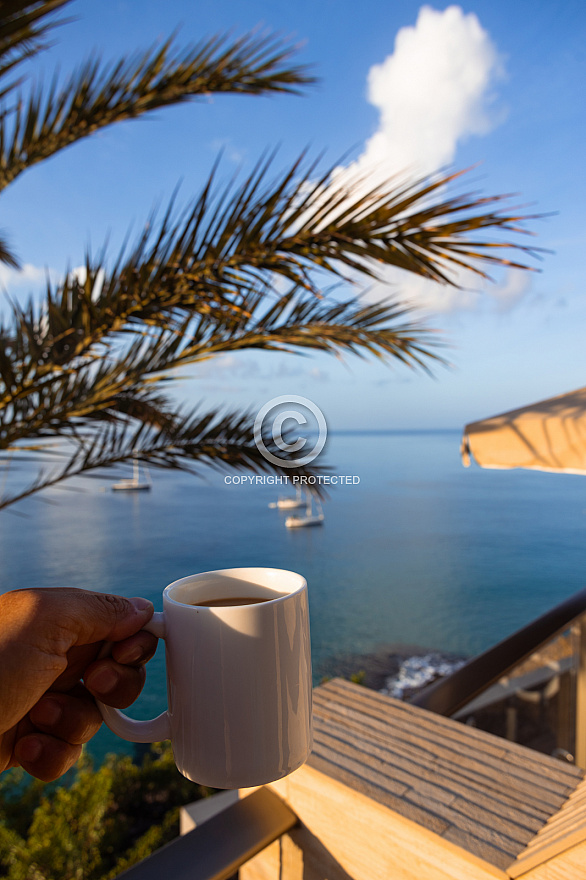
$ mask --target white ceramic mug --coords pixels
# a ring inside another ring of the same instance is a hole
[[[307,585],[303,576],[283,570],[263,568],[239,568],[197,574],[172,582],[163,592],[163,613],[156,613],[145,629],[166,641],[168,709],[153,720],[135,721],[116,709],[98,702],[105,723],[116,735],[133,742],[150,742],[171,739],[177,769],[187,778],[210,787],[227,789],[259,785],[285,776],[303,764],[312,750],[311,709],[312,690]],[[216,607],[198,606],[197,601],[239,599],[244,597],[255,598],[257,603]]]

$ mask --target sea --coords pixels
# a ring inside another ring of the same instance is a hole
[[[284,523],[286,514],[269,506],[281,494],[295,494],[285,486],[233,482],[225,474],[203,469],[198,477],[178,472],[154,471],[151,492],[111,492],[112,478],[79,480],[63,488],[50,490],[0,513],[0,592],[31,586],[70,586],[151,599],[160,611],[162,589],[173,580],[197,572],[241,566],[264,566],[299,571],[308,581],[314,679],[316,683],[353,657],[361,658],[408,645],[407,654],[441,664],[447,658],[468,657],[484,650],[583,587],[586,581],[586,479],[573,475],[464,468],[459,457],[460,431],[331,432],[319,462],[330,465],[333,473],[353,479],[328,489],[323,527],[287,530]],[[149,666],[144,692],[129,712],[142,719],[165,708],[164,650],[160,647]],[[98,761],[107,751],[132,752],[132,747],[103,728],[88,747]]]

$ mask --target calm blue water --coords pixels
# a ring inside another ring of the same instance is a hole
[[[342,434],[329,437],[325,458],[341,473],[360,476],[360,484],[331,489],[324,528],[287,531],[283,514],[267,506],[282,491],[273,486],[226,486],[221,475],[207,474],[205,480],[179,474],[155,473],[153,491],[137,495],[110,492],[107,481],[83,481],[81,492],[50,491],[45,501],[31,500],[18,506],[26,517],[0,512],[0,591],[35,585],[66,585],[150,598],[160,610],[162,589],[173,580],[194,572],[237,566],[271,566],[302,572],[309,584],[314,667],[317,672],[327,658],[341,652],[371,652],[381,644],[407,643],[463,654],[476,654],[582,587],[586,580],[586,482],[582,477],[515,471],[484,471],[474,466],[466,471],[459,461],[459,432]],[[146,691],[132,712],[145,718],[164,707],[163,650],[150,663]],[[125,749],[122,742],[106,731],[95,744],[96,751]]]

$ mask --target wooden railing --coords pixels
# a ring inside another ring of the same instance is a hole
[[[586,859],[586,794],[583,770],[494,735],[336,678],[314,690],[315,749],[306,764],[290,776],[269,785],[298,816],[301,823],[243,866],[239,880],[429,880],[553,880],[584,880]]]
[[[122,874],[118,880],[229,880],[238,869],[240,880],[387,880],[547,880],[555,875],[568,880],[583,880],[586,857],[586,793],[583,770],[497,737],[337,678],[314,690],[315,748],[307,763],[291,775],[257,791],[240,791],[241,800],[230,804],[229,792],[214,797],[215,809],[198,810],[207,800],[197,802],[189,816],[197,827]]]
[[[315,749],[307,764],[292,775],[243,797],[119,876],[123,880],[230,880],[241,867],[240,880],[352,880],[392,877],[396,880],[495,880],[547,880],[550,867],[569,880],[583,879],[586,860],[586,789],[580,762],[586,759],[586,625],[581,622],[577,697],[582,739],[577,768],[441,716],[451,715],[554,636],[586,617],[585,589],[419,695],[410,705],[337,679],[316,689],[314,705]],[[436,716],[418,709],[432,709]]]
[[[262,788],[225,809],[188,833],[174,840],[120,875],[118,880],[230,880],[242,865],[294,826],[298,820],[295,813],[275,794],[267,788]]]
[[[576,739],[575,763],[586,769],[586,588],[569,598],[488,650],[473,658],[452,674],[432,684],[423,690],[410,701],[412,705],[427,709],[441,715],[452,717],[463,707],[494,684],[542,646],[573,625],[580,636],[578,655],[575,659],[576,669]]]

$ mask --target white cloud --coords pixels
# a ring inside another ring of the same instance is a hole
[[[236,374],[240,378],[257,378],[261,372],[257,362],[247,357],[239,357],[231,352],[217,355],[198,363],[185,368],[190,375],[196,375],[201,379],[206,379],[211,376],[215,379],[222,380],[229,377],[233,378]]]
[[[481,300],[478,279],[472,284],[460,288],[439,284],[422,277],[408,274],[397,270],[388,270],[387,275],[393,279],[392,289],[387,283],[374,284],[368,298],[376,301],[383,298],[391,293],[397,294],[399,299],[406,304],[433,313],[446,313],[458,310],[467,311],[475,309]],[[470,277],[473,273],[467,273]]]
[[[315,381],[328,382],[330,378],[329,372],[316,367],[309,370],[308,375],[309,378]]]
[[[23,288],[27,288],[27,292],[34,293],[34,288],[38,288],[46,279],[47,274],[46,269],[35,266],[31,264],[26,264],[20,269],[15,269],[4,264],[0,264],[0,289],[10,294],[21,292]]]
[[[215,155],[220,151],[226,159],[231,162],[240,165],[242,164],[246,157],[245,153],[234,146],[233,142],[227,138],[216,138],[212,140],[210,147]]]
[[[409,277],[406,273],[400,273],[403,283],[396,283],[396,277],[399,273],[394,273],[395,283],[391,286],[385,283],[375,283],[369,294],[369,299],[376,301],[395,293],[405,303],[434,314],[458,311],[470,311],[485,310],[502,314],[511,312],[522,302],[526,302],[532,290],[533,274],[527,271],[509,268],[497,283],[482,279],[470,272],[462,273],[458,280],[462,286],[458,288],[438,284],[421,277],[413,276]]]
[[[517,269],[509,269],[501,283],[487,287],[487,292],[496,305],[497,311],[504,313],[513,310],[521,301],[526,299],[532,287],[533,276],[530,272]]]
[[[103,269],[99,269],[95,279],[91,294],[91,299],[95,302],[100,296],[105,278],[105,272]],[[71,279],[76,278],[81,285],[85,284],[87,276],[87,267],[84,265],[72,268],[69,274]]]
[[[452,6],[441,12],[424,5],[420,11],[415,26],[403,28],[398,32],[393,53],[382,63],[371,68],[368,79],[368,99],[380,112],[379,129],[368,142],[358,164],[361,168],[374,167],[388,174],[406,170],[417,173],[429,173],[453,161],[458,143],[473,135],[485,135],[500,121],[492,106],[492,86],[503,73],[502,63],[495,46],[474,13],[465,14],[460,7]]]
[[[38,301],[46,291],[47,274],[52,277],[51,271],[31,264],[25,264],[18,270],[0,263],[0,317],[6,317],[11,311],[11,303],[16,303],[22,305],[26,303],[31,299]]]
[[[336,182],[340,183],[354,175],[368,176],[370,185],[397,175],[410,177],[433,173],[453,161],[459,144],[471,136],[485,135],[502,120],[502,112],[495,111],[493,86],[503,75],[503,65],[497,49],[474,13],[466,14],[456,5],[439,12],[425,5],[420,9],[415,26],[402,28],[397,35],[393,52],[383,62],[371,67],[368,78],[368,99],[380,112],[378,129],[366,143],[364,151],[356,161],[336,172]],[[368,299],[384,297],[390,284],[402,298],[435,312],[474,308],[480,297],[476,291],[442,286],[402,271],[389,269],[384,274],[383,285],[375,284],[368,295]],[[472,287],[478,289],[479,279],[475,276]]]
[[[267,361],[267,352],[260,355],[261,364],[257,359],[258,353],[248,350],[234,353],[219,354],[199,363],[183,368],[183,375],[207,382],[210,378],[219,383],[232,383],[235,378],[246,380],[289,380],[300,381],[308,378],[320,381],[329,381],[329,374],[322,369],[315,367],[309,368],[294,355],[280,355],[280,359],[274,351]]]

